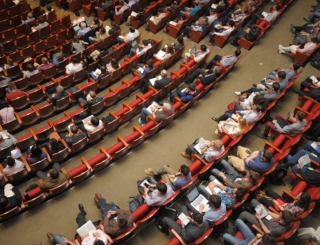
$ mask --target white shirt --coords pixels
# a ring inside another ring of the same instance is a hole
[[[85,21],[85,17],[80,17],[76,19],[73,21],[73,26],[78,25],[80,23]]]
[[[148,195],[147,196],[145,199],[145,203],[149,206],[159,206],[163,204],[168,198],[172,196],[173,192],[171,185],[166,184],[167,188],[167,192],[163,195],[157,190],[154,191]]]
[[[221,146],[223,147],[219,150],[215,149],[217,148],[209,147],[204,153],[204,157],[207,162],[210,162],[214,160],[214,158],[220,155],[224,152],[224,146]]]
[[[71,63],[67,65],[66,68],[66,74],[73,74],[78,71],[79,71],[83,68],[81,63],[75,64]]]
[[[261,112],[256,112],[252,110],[243,110],[245,111],[240,111],[240,115],[241,113],[246,120],[248,124],[249,125],[250,125],[255,122],[256,119],[260,116]]]
[[[206,54],[210,52],[208,48],[205,52],[201,51],[195,54],[194,61],[197,63],[201,61],[205,56]]]
[[[7,165],[7,167],[3,169],[3,173],[7,175],[13,174],[14,173],[24,168],[24,163],[18,160],[15,160],[15,162],[14,166],[11,167]]]
[[[102,128],[103,126],[103,124],[101,120],[99,120],[99,125],[97,126],[89,125],[85,123],[84,122],[84,127],[89,135],[90,134],[91,134],[97,130]]]
[[[207,16],[208,22],[210,24],[216,20],[218,18],[216,14],[212,14],[214,15]]]
[[[102,241],[105,243],[103,244],[108,244],[108,242],[107,235],[101,230],[98,229],[94,231],[90,231],[88,236],[83,239],[81,243],[83,245],[93,245],[95,241],[97,238]],[[98,234],[98,237],[96,237],[92,234],[95,234],[93,233]]]
[[[134,33],[130,32],[124,36],[124,41],[125,43],[129,43],[129,42],[134,40],[135,38],[139,36],[139,34],[138,30],[134,30],[136,31]]]
[[[139,56],[143,54],[153,46],[149,43],[148,45],[144,47],[140,52],[138,47],[136,50],[136,55]]]
[[[220,36],[228,36],[234,29],[234,27],[226,26],[221,27],[224,29],[222,32],[214,32],[215,35]]]

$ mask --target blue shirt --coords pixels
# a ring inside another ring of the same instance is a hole
[[[188,102],[193,99],[193,95],[189,94],[188,94],[185,92],[184,91],[181,95],[181,98],[180,96],[181,101],[185,103]]]
[[[222,193],[220,190],[217,194],[221,199],[222,203],[224,203],[229,210],[236,202],[236,200],[233,196],[232,192],[234,188],[228,187],[227,188],[225,191],[225,193]]]
[[[193,15],[198,11],[199,11],[201,7],[200,6],[199,4],[198,6],[197,6],[194,8],[189,12],[191,14],[189,15]]]
[[[179,189],[180,188],[186,184],[190,181],[192,176],[191,177],[191,172],[190,172],[187,178],[183,179],[179,177],[177,177],[175,181],[172,185],[172,189],[175,190]]]
[[[273,158],[268,162],[262,159],[262,151],[259,151],[258,156],[256,157],[252,160],[247,163],[245,162],[246,158],[244,160],[244,165],[246,170],[252,170],[256,171],[260,173],[263,173],[267,171],[273,166],[274,162]]]

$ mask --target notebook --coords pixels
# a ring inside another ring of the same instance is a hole
[[[81,236],[82,236],[90,232],[91,231],[95,231],[96,229],[91,220],[88,221],[88,222],[83,225],[79,228],[77,229],[77,233]]]
[[[261,204],[259,205],[255,208],[256,213],[260,215],[261,218],[263,218],[267,216],[268,214],[268,212],[266,208]]]
[[[132,17],[136,17],[138,13],[137,13],[134,11],[132,11],[131,14]]]
[[[149,80],[152,85],[153,87],[154,85],[156,80],[158,80],[162,79],[162,76],[158,76],[155,78],[149,79]]]
[[[136,49],[138,45],[137,41],[135,40],[133,40],[131,46],[132,44],[132,48]]]
[[[208,200],[201,194],[199,192],[197,188],[198,187],[194,187],[187,195],[187,198],[190,203],[193,207],[199,211],[199,206],[200,204],[204,204],[205,205],[204,212],[208,211],[210,208],[210,206],[208,204]]]
[[[214,187],[215,194],[216,193],[217,193],[221,191],[221,189],[217,187]],[[214,181],[212,181],[220,185],[224,185],[219,181],[220,180],[214,179]],[[212,195],[213,194],[209,187],[207,186],[205,189]]]
[[[169,24],[175,26],[177,25],[177,23],[173,21],[170,21]]]
[[[277,118],[277,122],[281,128],[285,127],[288,123],[287,120],[283,119],[285,118],[279,117]]]
[[[196,50],[196,46],[195,46],[191,49],[190,53],[191,55],[195,54],[197,49]]]
[[[182,223],[186,226],[190,221],[184,213],[182,212],[178,217]]]
[[[298,161],[301,169],[306,165],[310,163],[311,162],[308,154],[303,155],[305,156],[300,157]]]

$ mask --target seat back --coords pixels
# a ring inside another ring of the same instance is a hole
[[[84,148],[86,147],[87,143],[87,139],[85,136],[84,138],[77,142],[72,145],[71,149],[71,153],[73,154],[78,152]]]
[[[99,140],[102,139],[105,133],[105,129],[103,126],[102,128],[97,130],[90,134],[89,141],[90,145],[92,143],[94,143]]]
[[[12,133],[16,131],[22,127],[22,123],[21,125],[17,119],[15,119],[11,121],[6,123],[3,123],[2,126],[3,129],[9,131],[7,132]]]
[[[17,207],[14,208],[1,214],[0,215],[0,221],[4,221],[15,216],[19,213],[20,213],[21,209],[18,205]]]
[[[32,172],[34,172],[34,173],[38,171],[42,170],[46,168],[50,165],[50,163],[47,157],[43,159],[36,162],[32,164],[29,164]]]
[[[91,113],[94,115],[96,115],[100,113],[104,108],[105,104],[104,105],[104,100],[103,100],[99,102],[93,105],[92,105],[90,109],[91,109]]]
[[[29,104],[29,103],[28,99],[26,95],[22,95],[24,96],[21,96],[11,100],[10,102],[11,106],[15,109],[13,110],[20,110],[28,106]]]
[[[74,82],[77,83],[81,82],[82,81],[87,78],[87,75],[86,68],[84,68],[80,70],[75,73],[74,74]]]
[[[53,188],[48,191],[50,195],[56,195],[62,192],[68,188],[69,186],[69,181],[67,181],[63,183],[58,186]]]
[[[42,72],[38,72],[38,73],[31,75],[29,79],[29,84],[35,86],[33,85],[37,85],[43,82],[44,78],[44,76]]]
[[[56,111],[61,111],[65,109],[70,106],[70,100],[68,96],[65,97],[56,101],[55,105],[56,107]]]
[[[15,79],[21,76],[22,73],[19,66],[17,65],[10,68],[7,68],[7,76],[12,79]]]
[[[112,72],[111,77],[111,82],[114,82],[118,80],[122,75],[122,70],[120,66],[118,69]]]
[[[57,72],[56,66],[54,65],[50,67],[44,70],[43,69],[44,79],[47,80],[48,80],[56,76]]]
[[[0,159],[1,161],[5,159],[6,158],[11,155],[11,151],[15,148],[14,145],[11,145],[5,148],[0,149]]]
[[[52,160],[52,162],[60,162],[67,158],[69,156],[69,152],[68,148],[64,148],[64,149],[56,153],[52,154],[51,158]]]

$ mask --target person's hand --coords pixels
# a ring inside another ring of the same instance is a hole
[[[255,92],[256,96],[257,95],[261,94],[259,92]]]
[[[199,212],[202,212],[204,209],[205,205],[204,204],[200,204],[199,207]]]
[[[275,124],[277,123],[277,120],[272,120],[272,123]]]
[[[261,217],[260,214],[256,213],[256,215],[255,215],[257,219],[261,221]]]
[[[155,108],[153,107],[151,107],[151,111],[154,112],[155,110]]]
[[[6,133],[7,136],[10,137],[10,133]]]
[[[301,167],[299,163],[297,163],[296,166],[299,170]]]
[[[219,172],[219,176],[223,178],[225,177],[225,174],[223,172]]]
[[[213,188],[216,184],[215,182],[210,182],[208,185],[209,188]]]
[[[277,201],[273,199],[272,201],[275,205],[279,205],[278,201]]]
[[[94,237],[99,237],[99,233],[96,232],[94,233],[93,234]]]
[[[144,185],[143,186],[145,193],[149,188]]]
[[[190,216],[186,216],[187,219],[191,221],[193,221],[193,220]]]
[[[197,77],[202,77],[202,74],[201,74]]]
[[[241,172],[245,171],[244,167],[240,167],[239,170]]]
[[[262,235],[259,233],[258,232],[256,236],[258,239],[262,238]]]

